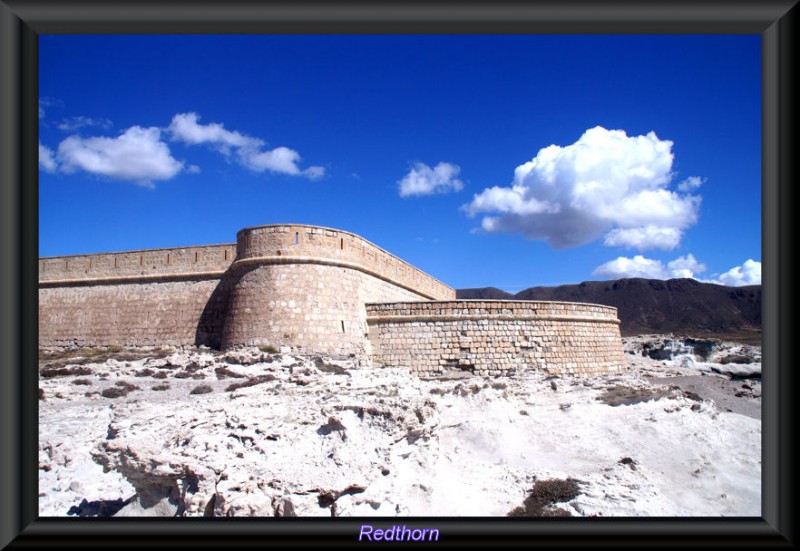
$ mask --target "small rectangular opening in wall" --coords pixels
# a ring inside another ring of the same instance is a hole
[[[140,254],[140,265],[143,265],[143,254]]]
[[[343,250],[344,248],[344,242],[343,238],[340,238],[340,249]]]
[[[114,257],[114,268],[117,268],[118,266],[118,261],[117,257]]]
[[[199,261],[199,252],[196,251],[195,254],[194,261],[197,262]]]
[[[299,243],[299,232],[296,232],[295,235],[295,245],[298,245]]]
[[[167,253],[167,265],[170,265],[171,263],[171,257],[170,253]]]
[[[341,321],[341,327],[342,333],[345,333],[345,323],[342,319]]]
[[[225,248],[224,255],[224,259],[226,262],[229,258],[228,259],[229,251],[226,249]]]

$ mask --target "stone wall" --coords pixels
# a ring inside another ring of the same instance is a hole
[[[367,322],[374,363],[382,365],[408,368],[422,376],[435,376],[451,370],[463,370],[480,375],[506,375],[516,370],[539,369],[552,374],[588,376],[618,372],[624,370],[624,356],[616,309],[611,307],[579,303],[549,302],[463,300],[459,301],[383,304],[367,304]]]
[[[231,285],[230,306],[222,340],[223,348],[247,345],[291,346],[295,349],[341,354],[368,354],[365,302],[423,301],[432,298],[455,298],[455,291],[419,270],[354,234],[326,228],[284,225],[250,228],[240,231],[237,237],[238,256],[227,275]]]
[[[362,238],[344,231],[305,225],[276,225],[248,228],[237,233],[237,244],[219,245],[41,258],[39,262],[39,347],[124,345],[139,346],[170,345],[208,345],[216,348],[258,344],[299,347],[310,351],[336,353],[366,353],[366,302],[441,299],[454,298],[456,291]]]
[[[236,257],[236,244],[231,244],[148,250],[39,258],[39,281],[41,287],[87,283],[155,280],[173,276],[196,276],[200,275],[221,277]]]
[[[117,345],[151,347],[166,345],[203,345],[219,347],[227,303],[224,283],[218,278],[180,280],[133,280],[110,283],[100,283],[39,287],[39,344],[42,349],[76,346],[85,347]]]

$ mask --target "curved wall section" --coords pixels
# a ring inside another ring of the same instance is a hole
[[[506,375],[517,370],[540,369],[553,374],[590,376],[624,371],[624,356],[616,308],[582,303],[520,301],[494,301],[462,300],[458,301],[366,305],[369,339],[372,345],[373,361],[380,365],[406,367],[421,375],[434,376],[455,369],[482,375]]]
[[[222,348],[262,345],[336,354],[369,354],[365,303],[382,301],[423,301],[432,298],[454,298],[455,291],[419,270],[354,234],[321,227],[294,225],[273,225],[244,229],[237,234],[238,255],[227,275],[231,288],[229,308],[222,336]]]
[[[358,270],[366,274],[391,283],[396,286],[404,288],[425,299],[434,300],[455,300],[455,290],[361,237],[345,231],[308,225],[269,225],[243,229],[237,233],[237,256],[233,266],[297,263],[322,264]]]

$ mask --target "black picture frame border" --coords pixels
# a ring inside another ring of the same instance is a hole
[[[455,4],[443,0],[398,2],[336,1],[259,2],[236,0],[223,3],[178,1],[0,0],[0,547],[142,547],[153,545],[200,548],[285,546],[299,544],[337,548],[355,545],[361,523],[384,527],[400,524],[441,529],[440,546],[613,547],[675,547],[685,545],[734,548],[795,547],[794,403],[795,381],[791,350],[795,335],[794,243],[797,174],[794,162],[797,128],[795,124],[797,1],[618,1],[479,2],[469,0]],[[375,33],[491,33],[598,34],[621,33],[761,34],[762,40],[762,288],[763,303],[762,518],[534,519],[416,518],[381,519],[38,519],[37,387],[38,185],[38,35],[46,33],[281,33]]]

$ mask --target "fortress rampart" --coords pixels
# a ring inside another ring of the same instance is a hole
[[[39,348],[121,345],[127,346],[204,345],[222,349],[254,345],[287,346],[296,351],[367,356],[376,364],[408,367],[421,374],[435,375],[452,368],[465,369],[481,375],[497,375],[528,366],[553,372],[586,375],[613,372],[623,368],[622,348],[615,308],[585,304],[507,301],[455,301],[455,290],[357,235],[340,230],[306,225],[281,224],[246,228],[237,233],[237,244],[230,244],[41,258],[39,262]]]
[[[612,307],[580,303],[550,302],[461,300],[455,301],[366,305],[373,361],[381,365],[407,367],[420,375],[435,376],[451,369],[467,370],[479,375],[506,375],[515,370],[533,367],[558,375],[596,375],[623,370],[624,361],[616,309]]]

